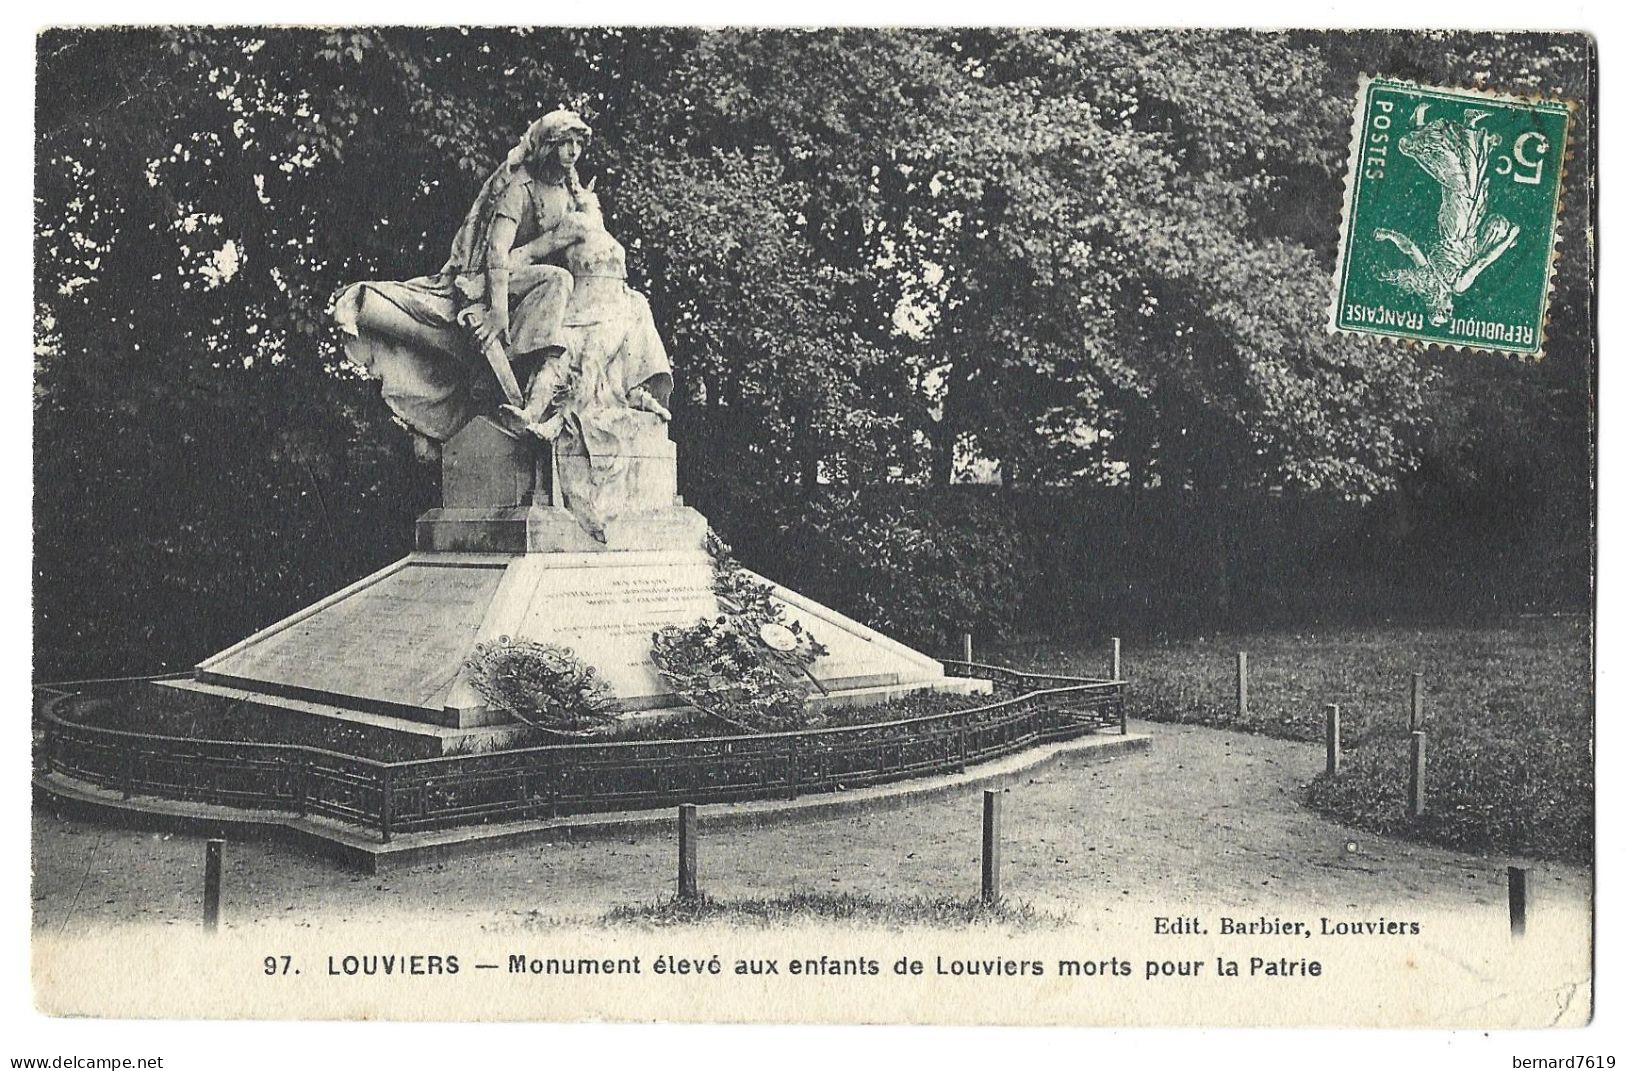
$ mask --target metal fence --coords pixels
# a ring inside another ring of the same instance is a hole
[[[73,722],[60,714],[73,695],[59,695],[44,705],[39,758],[44,771],[137,796],[324,816],[370,829],[386,842],[393,834],[473,824],[700,803],[780,798],[850,789],[955,771],[1028,748],[1114,727],[1125,733],[1122,682],[1022,673],[990,665],[947,661],[949,673],[990,678],[1023,694],[962,710],[895,721],[775,733],[673,740],[572,743],[386,763],[305,746],[181,738],[102,728]]]

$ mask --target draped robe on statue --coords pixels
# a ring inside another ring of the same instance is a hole
[[[589,463],[585,471],[561,466],[560,475],[566,505],[592,534],[601,537],[602,525],[621,512],[632,495],[626,485],[629,459],[640,454],[639,439],[655,431],[664,440],[664,418],[640,406],[637,393],[645,390],[664,410],[673,388],[671,366],[646,298],[625,284],[624,249],[600,228],[566,251],[574,288],[563,320],[571,363],[571,386],[560,407],[564,425],[554,445],[561,456],[585,455]]]
[[[455,237],[450,256],[438,274],[401,281],[369,281],[349,285],[336,295],[334,317],[345,336],[344,347],[350,361],[381,382],[383,398],[402,421],[426,437],[443,441],[451,437],[492,399],[489,371],[470,332],[457,319],[465,308],[482,305],[486,299],[488,234],[499,214],[516,221],[515,247],[530,242],[563,218],[568,195],[562,187],[536,182],[523,165],[504,165],[488,179]],[[569,292],[568,281],[544,274],[531,285],[510,285],[510,350],[518,358],[560,343],[557,334]],[[381,300],[391,306],[364,317],[363,304]],[[367,325],[387,318],[393,321],[388,332]]]

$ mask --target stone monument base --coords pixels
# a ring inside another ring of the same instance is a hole
[[[649,659],[650,636],[665,624],[685,625],[718,613],[709,555],[698,549],[683,551],[556,552],[512,555],[420,551],[198,664],[196,682],[243,693],[239,699],[284,699],[460,730],[511,723],[507,715],[491,710],[468,680],[462,665],[476,644],[508,635],[568,646],[603,676],[620,711],[652,711],[682,705]],[[797,593],[776,586],[773,592],[787,613],[830,650],[810,670],[829,695],[816,697],[821,703],[872,702],[919,689],[989,690],[984,682],[949,680],[941,664]]]
[[[307,717],[349,717],[364,732],[401,731],[436,752],[494,747],[516,724],[507,713],[489,708],[470,680],[464,664],[477,644],[507,637],[564,645],[600,673],[622,712],[654,712],[683,706],[650,660],[651,635],[665,625],[687,625],[718,614],[711,559],[704,548],[706,520],[675,495],[675,454],[661,427],[633,441],[636,455],[597,461],[620,475],[624,497],[594,532],[563,501],[554,453],[515,439],[481,417],[448,443],[443,455],[443,502],[417,521],[417,552],[199,663],[194,680],[173,685],[189,700],[247,702]],[[939,662],[792,591],[774,586],[774,598],[829,651],[809,668],[822,689],[816,703],[870,703],[921,689],[986,693],[986,681],[949,679]]]

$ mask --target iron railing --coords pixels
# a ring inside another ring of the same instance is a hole
[[[134,796],[318,815],[366,828],[387,842],[393,834],[476,824],[699,803],[799,797],[957,771],[1040,744],[1066,740],[1112,726],[1125,733],[1122,682],[1024,673],[975,663],[944,662],[950,674],[990,678],[1023,694],[965,709],[895,721],[787,732],[670,740],[582,742],[385,763],[308,746],[185,738],[105,728],[70,721],[60,711],[75,695],[58,695],[44,704],[39,762],[44,771]]]

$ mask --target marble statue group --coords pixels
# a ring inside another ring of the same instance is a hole
[[[336,295],[334,313],[350,360],[381,382],[383,396],[395,415],[424,441],[446,442],[476,416],[490,416],[504,431],[592,461],[566,493],[588,532],[597,530],[611,505],[618,464],[638,437],[670,419],[671,367],[645,297],[627,286],[625,248],[606,231],[597,195],[577,175],[576,164],[590,143],[592,131],[573,111],[556,110],[535,121],[484,183],[453,240],[449,257],[437,274],[400,281],[367,281],[348,285]]]

